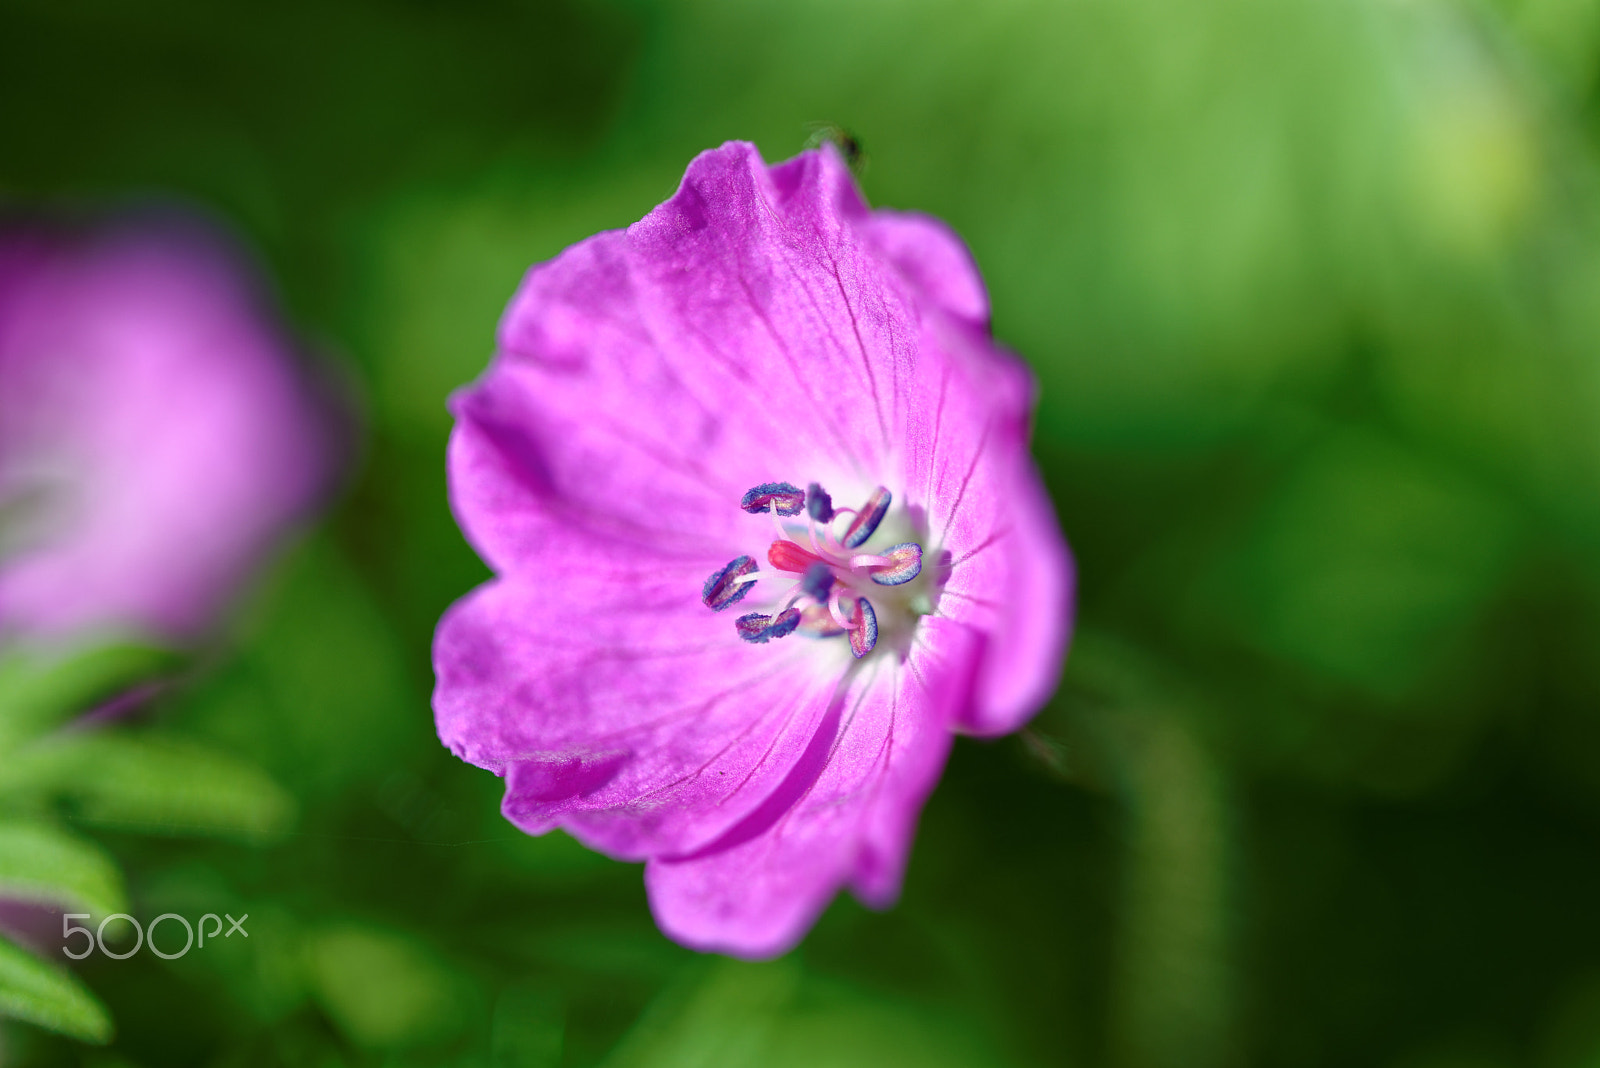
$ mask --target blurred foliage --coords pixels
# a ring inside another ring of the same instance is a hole
[[[342,504],[256,591],[227,636],[132,728],[67,737],[0,771],[40,800],[27,826],[0,826],[0,886],[28,897],[27,871],[53,871],[58,899],[108,909],[125,891],[89,833],[121,864],[134,914],[250,912],[250,933],[180,958],[87,959],[77,971],[116,1018],[115,1063],[31,1027],[0,1032],[0,1057],[21,1064],[301,1065],[1048,1064],[1587,1068],[1600,1057],[1600,342],[1600,5],[1593,0],[956,0],[390,3],[8,2],[0,29],[0,195],[68,203],[171,194],[205,202],[263,250],[291,317],[366,399],[367,452]],[[693,153],[731,137],[754,139],[774,161],[799,149],[816,121],[839,122],[865,144],[864,188],[873,203],[938,213],[968,239],[991,287],[997,335],[1029,357],[1042,383],[1036,451],[1080,561],[1083,632],[1059,696],[1021,738],[960,745],[926,812],[901,906],[879,916],[842,899],[794,955],[761,967],[709,961],[667,943],[651,925],[636,868],[599,859],[560,835],[528,840],[498,817],[498,783],[440,749],[428,717],[429,640],[440,611],[487,574],[453,526],[444,495],[445,395],[484,367],[498,314],[525,267],[598,229],[626,225],[668,194]],[[39,990],[21,1016],[90,1038],[107,1026],[75,981],[1,945],[0,990]],[[98,697],[121,668],[86,661],[37,704],[7,676],[0,701],[41,732]],[[141,833],[166,820],[226,833],[203,842]]]
[[[723,961],[713,966],[687,969],[689,976],[656,1000],[605,1064],[605,1068],[713,1068],[724,1065],[763,1065],[775,1068],[870,1068],[900,1066],[931,1068],[1000,1063],[979,1037],[962,1030],[961,1021],[938,1017],[850,988],[809,977],[790,961],[762,964]]]
[[[8,941],[0,940],[0,1010],[5,1016],[26,1021],[89,1042],[105,1042],[112,1034],[112,1023],[104,1007],[68,974],[43,962]]]
[[[63,824],[113,825],[148,833],[232,837],[258,843],[283,830],[292,820],[295,801],[263,773],[210,747],[181,740],[168,732],[141,731],[118,721],[155,697],[180,662],[172,653],[133,644],[99,644],[77,650],[35,648],[18,643],[0,649],[0,869],[0,1016],[24,1020],[87,1042],[106,1043],[114,1027],[106,1008],[68,972],[39,958],[53,959],[72,918],[91,921],[78,937],[104,937],[105,927],[129,907],[123,877],[113,857]],[[75,942],[68,956],[85,957],[84,942]]]

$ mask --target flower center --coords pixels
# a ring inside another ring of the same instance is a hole
[[[761,644],[796,633],[815,638],[846,638],[855,657],[866,657],[878,644],[881,633],[909,638],[918,617],[932,612],[933,578],[924,572],[922,540],[906,540],[868,552],[867,547],[891,510],[892,493],[880,485],[859,509],[834,508],[831,497],[814,481],[805,491],[787,482],[760,484],[747,492],[739,504],[746,513],[769,516],[776,535],[765,554],[772,571],[761,571],[753,557],[742,554],[707,579],[701,595],[705,606],[719,612],[742,600],[758,581],[774,580],[770,611],[744,614],[735,621],[736,632],[746,641]],[[924,532],[912,531],[924,540]]]

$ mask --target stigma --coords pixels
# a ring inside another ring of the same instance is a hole
[[[762,586],[767,609],[742,615],[735,622],[735,631],[746,643],[763,644],[794,634],[821,639],[845,638],[855,658],[865,658],[878,645],[880,607],[905,617],[915,614],[909,597],[900,591],[922,573],[924,547],[917,541],[903,541],[873,551],[868,546],[890,512],[894,497],[886,487],[876,487],[860,508],[835,508],[832,497],[815,481],[802,490],[789,482],[767,482],[752,488],[741,497],[739,508],[752,515],[768,515],[775,536],[765,554],[772,571],[762,571],[752,555],[739,555],[705,580],[701,600],[711,611],[721,611],[742,600],[756,584],[771,579],[777,583]]]

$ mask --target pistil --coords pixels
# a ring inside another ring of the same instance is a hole
[[[887,488],[877,487],[860,509],[834,508],[831,496],[815,481],[803,491],[789,482],[772,482],[755,486],[742,497],[739,507],[752,515],[765,513],[771,519],[776,537],[767,548],[767,562],[777,571],[800,576],[768,612],[749,613],[736,619],[736,631],[743,640],[760,645],[798,631],[813,638],[847,636],[853,655],[860,659],[870,653],[876,645],[879,629],[877,610],[865,594],[874,588],[902,586],[921,574],[923,549],[918,542],[903,542],[878,552],[859,551],[876,532],[891,507],[893,496]],[[743,554],[711,576],[702,590],[702,602],[717,612],[741,600],[761,576],[752,557]],[[807,548],[798,543],[782,519],[797,516],[804,510]],[[851,517],[842,536],[836,539],[832,532],[833,521],[842,516]]]

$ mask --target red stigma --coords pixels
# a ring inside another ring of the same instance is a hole
[[[790,541],[773,541],[766,555],[771,565],[779,570],[796,573],[803,573],[814,563],[822,562],[822,558]]]

